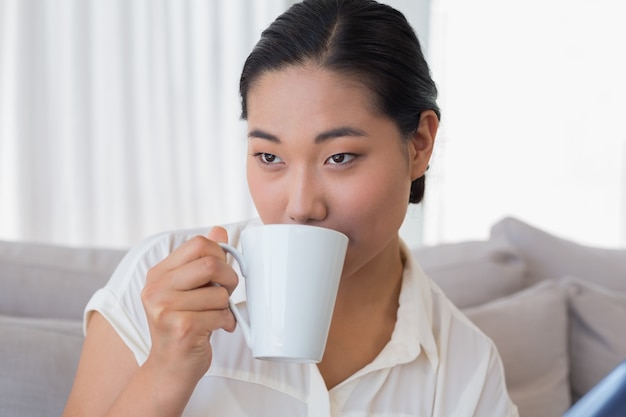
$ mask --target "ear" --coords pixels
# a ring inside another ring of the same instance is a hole
[[[439,124],[439,120],[435,112],[431,110],[426,110],[421,113],[418,127],[410,141],[409,147],[409,151],[411,167],[411,179],[414,180],[424,175],[427,169],[433,151],[435,139]]]

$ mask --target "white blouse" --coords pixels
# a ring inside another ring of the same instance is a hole
[[[402,251],[406,259],[396,325],[389,342],[374,361],[332,389],[328,390],[315,364],[297,364],[254,360],[240,330],[230,333],[218,331],[212,333],[213,360],[211,367],[198,384],[184,412],[184,417],[218,416],[237,417],[266,415],[276,417],[308,416],[313,417],[409,416],[464,417],[518,417],[518,412],[507,394],[502,364],[494,344],[452,304],[416,263],[406,246],[402,244]],[[98,311],[108,320],[132,352],[140,366],[147,359],[151,344],[148,325],[140,297],[147,271],[185,241],[196,235],[209,232],[206,228],[172,232],[158,235],[144,241],[129,251],[105,287],[96,292],[85,309],[85,324],[91,311]],[[230,244],[238,247],[240,232],[260,220],[227,225]],[[245,284],[243,278],[232,297],[245,310]]]

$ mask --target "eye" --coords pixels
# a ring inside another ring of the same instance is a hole
[[[333,155],[329,158],[328,158],[326,162],[331,165],[343,165],[351,162],[357,157],[355,154],[347,153],[342,153]]]
[[[264,164],[270,165],[274,164],[282,162],[282,161],[279,157],[274,154],[268,153],[264,153],[260,152],[253,155],[257,158]]]

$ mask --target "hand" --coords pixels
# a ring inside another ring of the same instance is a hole
[[[209,339],[213,330],[222,329],[230,332],[234,330],[236,322],[229,308],[228,299],[238,282],[238,278],[231,266],[226,263],[225,253],[216,242],[227,242],[227,231],[220,226],[211,230],[207,237],[197,236],[182,245],[148,272],[145,287],[142,292],[142,301],[147,315],[152,343],[150,354],[146,362],[172,376],[196,383],[209,368],[212,360],[212,351]]]

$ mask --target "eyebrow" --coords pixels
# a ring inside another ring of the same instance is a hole
[[[335,138],[350,136],[359,137],[367,136],[364,131],[351,127],[344,127],[334,128],[319,134],[315,137],[314,142],[319,143]],[[248,138],[256,138],[268,140],[277,143],[281,143],[280,139],[276,136],[258,129],[248,132]]]

